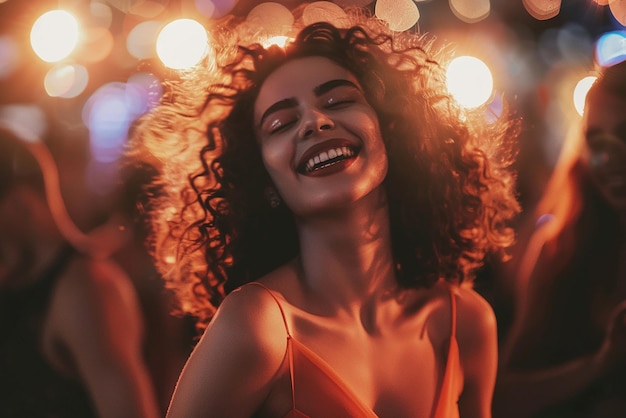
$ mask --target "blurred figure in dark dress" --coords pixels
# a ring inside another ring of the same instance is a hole
[[[143,358],[142,348],[144,322],[135,290],[127,273],[108,256],[120,245],[111,238],[114,234],[100,234],[96,237],[83,235],[69,218],[60,195],[56,167],[45,144],[20,141],[11,131],[1,128],[0,134],[0,284],[0,414],[3,418],[26,417],[72,417],[151,418],[160,416],[153,385]]]

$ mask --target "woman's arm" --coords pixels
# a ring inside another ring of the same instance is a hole
[[[464,418],[491,418],[491,406],[497,371],[498,354],[497,349],[497,333],[495,315],[490,305],[479,295],[471,289],[461,288],[458,293],[457,316],[457,338],[464,381],[463,391],[459,400],[459,406],[460,416]]]
[[[51,322],[55,340],[69,352],[80,378],[91,397],[99,416],[106,418],[157,418],[160,414],[152,381],[144,361],[142,348],[143,320],[136,294],[130,279],[120,267],[107,260],[78,259],[74,261],[58,284],[50,313]]]
[[[168,418],[221,417],[250,417],[258,410],[269,393],[277,373],[283,363],[286,351],[287,336],[282,318],[275,301],[262,289],[256,286],[247,286],[232,293],[226,298],[185,365],[176,387],[167,415]]]

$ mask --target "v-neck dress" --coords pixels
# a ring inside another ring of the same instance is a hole
[[[315,353],[295,338],[291,334],[281,302],[270,289],[260,282],[252,282],[248,284],[258,285],[268,291],[277,304],[283,319],[287,336],[286,357],[288,359],[292,398],[292,408],[283,418],[319,418],[323,417],[362,418],[378,418],[377,414],[360,400],[329,365]],[[458,395],[455,390],[458,384],[455,380],[461,378],[461,372],[458,345],[456,338],[456,299],[451,288],[449,288],[451,301],[451,331],[445,370],[442,381],[431,418],[458,418],[459,414],[457,402]],[[300,403],[314,406],[316,412],[311,416],[297,408]]]

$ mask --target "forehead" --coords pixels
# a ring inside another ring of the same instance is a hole
[[[255,105],[255,120],[259,118],[263,111],[276,102],[289,98],[295,98],[312,95],[316,87],[330,80],[341,79],[346,79],[360,85],[350,71],[327,58],[318,56],[311,57],[299,58],[287,62],[279,67],[266,78],[259,92]]]
[[[586,129],[597,129],[611,132],[620,124],[626,121],[626,99],[602,90],[597,90],[590,95],[585,112]]]

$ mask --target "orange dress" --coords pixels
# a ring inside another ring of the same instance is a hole
[[[325,361],[291,335],[281,303],[271,290],[259,282],[250,282],[262,287],[267,290],[276,302],[282,315],[287,335],[287,351],[286,356],[289,362],[289,368],[292,396],[292,408],[283,418],[339,417],[346,418],[378,418],[377,414],[370,408],[363,404],[360,400]],[[435,407],[431,418],[458,418],[459,414],[457,402],[457,396],[454,389],[456,384],[455,379],[461,376],[461,372],[458,345],[456,338],[456,300],[450,288],[452,319],[450,341],[445,370]],[[303,412],[296,407],[300,403],[311,405],[317,409],[313,416]],[[309,403],[303,400],[313,398]]]

